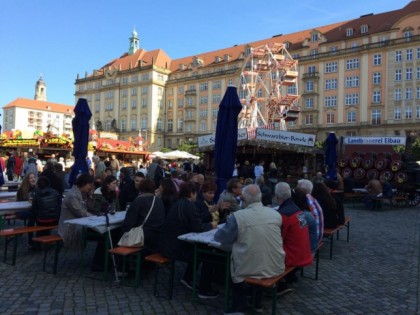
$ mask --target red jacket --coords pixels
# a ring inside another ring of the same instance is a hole
[[[281,205],[279,211],[282,217],[282,228],[283,248],[286,254],[285,261],[286,267],[292,266],[301,267],[312,265],[313,258],[310,247],[310,243],[308,227],[303,211],[298,210],[297,206],[292,203],[290,199]]]
[[[23,160],[19,157],[20,156],[15,155],[15,162],[14,173],[18,175],[21,175],[22,171]]]

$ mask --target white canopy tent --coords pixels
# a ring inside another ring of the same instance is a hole
[[[174,150],[176,151],[167,152],[160,155],[161,158],[170,160],[185,159],[199,159],[199,157],[184,151]]]

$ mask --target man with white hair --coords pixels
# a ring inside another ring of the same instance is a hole
[[[231,266],[232,288],[232,308],[228,313],[243,312],[246,304],[246,298],[243,289],[243,285],[245,278],[249,277],[256,278],[267,278],[279,275],[285,271],[285,256],[281,234],[282,219],[280,214],[275,210],[271,208],[263,206],[261,202],[261,192],[258,185],[251,184],[243,188],[242,196],[243,196],[244,209],[233,213],[229,216],[225,225],[215,233],[214,239],[219,242],[232,244]],[[261,292],[258,293],[256,307],[260,309],[261,301]]]
[[[298,189],[302,191],[306,194],[308,204],[311,211],[315,219],[317,227],[317,232],[318,242],[322,241],[323,236],[324,226],[324,221],[322,209],[318,202],[311,194],[312,193],[313,185],[311,181],[306,179],[299,179],[298,182],[296,189]]]

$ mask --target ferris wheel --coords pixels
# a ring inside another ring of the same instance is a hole
[[[278,43],[272,43],[250,49],[252,50],[245,60],[241,75],[241,84],[239,90],[240,99],[243,107],[239,117],[239,128],[255,128],[269,124],[279,126],[279,130],[286,130],[286,122],[296,120],[300,111],[300,107],[295,105],[299,99],[298,88],[298,68],[297,70],[298,61],[293,59],[287,51],[284,44]],[[265,113],[260,112],[265,104]]]

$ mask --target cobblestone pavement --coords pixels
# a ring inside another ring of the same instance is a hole
[[[278,314],[420,314],[419,302],[419,234],[420,208],[398,209],[386,208],[374,212],[355,207],[347,207],[346,214],[352,216],[350,239],[349,244],[345,240],[345,232],[342,231],[340,240],[335,242],[333,259],[329,260],[329,246],[327,242],[321,252],[319,280],[315,281],[308,278],[301,278],[294,286],[295,291],[278,299]],[[78,253],[64,250],[60,253],[59,269],[56,276],[41,271],[43,252],[34,252],[27,249],[22,239],[19,245],[16,267],[0,262],[0,314],[223,314],[222,308],[223,302],[222,296],[214,300],[192,304],[190,292],[179,283],[184,264],[177,264],[177,272],[175,280],[174,297],[171,301],[153,296],[153,272],[145,269],[142,278],[142,286],[137,289],[95,279],[80,274]],[[305,269],[305,276],[314,275],[314,266]],[[267,298],[263,302],[269,311],[271,301]],[[161,294],[166,293],[162,287]],[[2,241],[0,249],[5,245]]]

